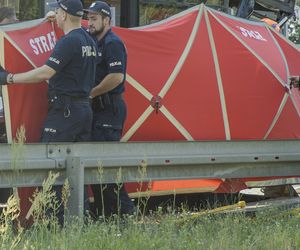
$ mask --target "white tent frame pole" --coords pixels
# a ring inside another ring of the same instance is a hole
[[[16,49],[23,57],[24,55],[24,58],[34,67],[32,68],[37,68],[36,64],[26,55],[14,41],[5,33],[3,33],[5,39],[7,39]]]
[[[182,67],[191,49],[196,37],[200,23],[203,12],[203,6],[205,5],[200,5],[197,17],[194,24],[193,28],[188,41],[184,50],[180,58],[173,71],[161,90],[158,95],[163,98],[166,94],[174,82]],[[121,141],[128,141],[141,126],[146,120],[154,109],[152,106],[149,106],[133,125],[126,133],[121,139]],[[194,140],[190,134],[176,118],[168,111],[166,107],[162,106],[161,110],[164,115],[187,140]],[[154,96],[140,84],[132,77],[127,73],[127,82],[133,86],[133,87],[150,101]]]
[[[4,52],[5,54],[4,47],[4,34],[2,30],[0,28],[0,65],[4,67],[2,68],[5,68],[5,61]]]
[[[292,102],[296,110],[299,117],[300,119],[300,111],[294,98],[292,95],[290,95]]]
[[[279,118],[282,113],[282,111],[284,108],[288,99],[289,96],[286,92],[285,95],[283,97],[282,101],[274,118],[267,132],[263,138],[265,140],[267,139],[269,135],[272,131],[276,124]]]
[[[192,136],[184,127],[168,110],[165,106],[162,106],[160,109],[161,111],[165,116],[176,128],[188,141],[194,141],[193,137]]]
[[[21,49],[4,31],[0,29],[0,49],[1,47],[0,61],[1,65],[5,66],[5,62],[4,58],[5,54],[4,47],[4,37],[23,57],[33,66],[34,70],[37,66]],[[7,86],[3,86],[2,89],[3,100],[4,104],[5,120],[7,139],[8,143],[12,143],[12,138],[13,138],[12,134],[11,123],[11,118],[9,101],[8,88]],[[54,27],[52,23],[52,27],[54,31]],[[6,30],[9,31],[9,30],[10,29]]]
[[[127,142],[141,126],[150,115],[153,111],[155,109],[151,106],[149,106],[144,112],[132,126],[121,139],[120,141],[123,142]]]
[[[286,103],[289,96],[292,100],[292,102],[296,109],[299,116],[299,111],[297,105],[293,102],[293,98],[291,93],[287,94],[286,92],[285,95],[283,97],[282,101],[274,118],[268,130],[263,139],[266,140],[272,131],[281,115]],[[285,65],[286,71],[286,81],[288,82],[289,73],[289,69],[287,61],[283,52],[277,41],[274,37],[273,33],[271,32],[269,27],[265,24],[266,27],[268,31],[280,53]]]
[[[2,97],[4,109],[5,122],[6,130],[7,143],[12,143],[12,134],[11,123],[10,112],[9,101],[8,88],[5,84],[5,86],[1,86],[2,88]],[[4,69],[5,67],[5,59],[4,40],[5,34],[1,29],[0,31],[0,50],[1,48],[0,55],[0,62],[3,67]]]
[[[171,87],[173,85],[174,81],[181,70],[184,63],[185,63],[186,59],[189,54],[196,37],[197,33],[198,33],[203,13],[204,5],[200,5],[199,11],[196,19],[191,33],[185,48],[179,60],[170,76],[159,93],[159,96],[163,98]]]
[[[265,24],[266,28],[268,32],[272,38],[276,46],[277,47],[284,62],[285,67],[286,71],[286,82],[288,82],[289,73],[289,69],[287,61],[283,52],[281,48],[278,43],[278,41],[274,38],[273,34],[270,30],[270,27]]]
[[[9,102],[8,88],[7,86],[3,86],[2,89],[2,94],[4,110],[5,123],[6,129],[7,141],[10,145],[12,142],[12,134],[10,113]]]
[[[153,108],[152,106],[149,106],[144,112],[138,119],[130,128],[121,139],[120,141],[123,142],[127,142],[150,115],[154,109]],[[150,101],[153,97],[153,95],[145,88],[132,77],[127,73],[126,76],[126,81],[132,86],[139,92],[148,100]]]
[[[225,24],[210,10],[208,10],[211,15],[215,18],[218,23],[232,35],[245,47],[263,64],[273,75],[281,84],[284,88],[286,84],[286,83],[264,60],[249,46],[239,37]]]
[[[127,73],[126,76],[126,81],[139,92],[147,99],[150,101],[153,97],[153,95],[143,86]]]
[[[171,87],[182,68],[190,52],[196,38],[197,33],[198,33],[203,14],[204,5],[201,4],[191,33],[189,39],[183,52],[179,60],[170,76],[165,84],[159,94],[159,96],[163,98]],[[188,141],[192,141],[194,140],[190,133],[186,130],[182,124],[171,114],[165,106],[162,106],[160,110],[165,116]]]
[[[8,86],[4,86],[2,90],[3,90],[2,94],[3,96],[4,110],[5,118],[5,122],[7,137],[7,141],[10,145],[12,142],[13,138],[11,124],[11,119],[10,106],[8,90]],[[15,47],[18,52],[35,68],[37,67],[33,62],[17,45],[6,33],[0,30],[2,39],[3,42],[4,40],[4,38]],[[3,45],[3,51],[4,49],[4,43]]]
[[[300,51],[295,45],[285,38],[283,38],[281,34],[279,34],[273,30],[270,29],[272,28],[267,27],[269,32],[271,35],[282,56],[286,67],[287,73],[287,77],[286,81],[288,82],[289,80],[289,76],[290,72],[288,64],[285,56],[284,53],[281,48],[278,42],[274,37],[274,35],[278,35],[281,39],[284,39],[285,43],[287,40],[289,45],[290,45],[299,52],[300,52]],[[291,95],[289,95],[295,108],[297,112],[299,117],[300,117],[300,109],[296,103],[294,99],[293,93],[290,90],[289,94]],[[286,87],[289,88],[288,84],[286,84]],[[297,95],[297,96],[300,101],[299,96],[299,95]]]
[[[280,33],[275,31],[276,30],[271,30],[272,34],[273,32],[275,36],[276,34],[278,37],[286,42],[295,49],[299,52],[300,52],[300,48],[297,47],[294,43],[289,40],[284,36]]]
[[[207,26],[208,33],[210,45],[212,50],[212,52],[215,68],[216,75],[219,93],[222,111],[223,120],[226,139],[227,140],[231,140],[230,127],[228,117],[226,102],[222,80],[222,79],[218,57],[217,52],[211,27],[207,12],[205,9],[205,18]]]

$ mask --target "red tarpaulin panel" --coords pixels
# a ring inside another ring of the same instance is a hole
[[[248,50],[253,50],[257,55],[259,57],[270,66],[270,68],[276,72],[281,79],[287,80],[287,73],[286,68],[284,63],[284,59],[280,52],[270,31],[265,26],[259,25],[253,25],[253,22],[249,22],[236,18],[229,18],[221,13],[215,13],[211,15],[217,16],[217,20],[228,28],[228,32],[223,32],[228,34],[230,30],[232,32],[240,39],[245,43],[245,45],[249,47]]]
[[[190,133],[195,140],[199,139],[204,140],[225,140],[225,134],[222,113],[214,62],[206,24],[206,20],[202,19],[194,41],[189,54],[186,59],[178,75],[164,99],[163,103],[170,112]],[[179,105],[181,109],[177,109]],[[181,112],[185,110],[187,112]]]
[[[43,65],[50,55],[56,43],[56,35],[50,22],[41,23],[41,21],[33,21],[8,26],[3,28],[0,35],[3,39],[2,47],[4,52],[1,56],[1,60],[4,66],[7,70],[15,73],[27,71],[39,66]],[[26,142],[38,142],[40,137],[42,127],[47,111],[47,83],[38,84],[16,85],[5,87],[4,94],[5,117],[8,139],[9,143],[14,138],[18,129],[23,125],[26,131]],[[25,217],[31,205],[28,199],[36,188],[19,188],[18,192],[21,199],[21,218]]]
[[[263,139],[269,128],[277,112],[283,97],[285,94],[285,89],[269,70],[268,68],[263,65],[261,61],[238,40],[213,18],[210,18],[216,45],[222,80],[230,129],[231,139]],[[242,114],[243,119],[240,118]]]

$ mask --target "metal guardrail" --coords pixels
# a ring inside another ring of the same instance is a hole
[[[103,168],[102,183],[116,183],[118,173],[121,182],[134,182],[154,180],[174,180],[208,178],[232,178],[300,176],[300,140],[289,140],[287,141],[229,141],[185,142],[132,142],[122,143],[116,142],[94,143],[58,144],[27,144],[13,149],[11,145],[0,144],[0,188],[7,187],[18,187],[39,186],[48,175],[48,171],[60,172],[57,184],[62,184],[68,177],[71,189],[71,196],[69,202],[69,210],[71,215],[81,216],[83,211],[83,185],[99,183],[98,169],[101,164]],[[146,166],[146,174],[142,175],[139,169],[141,165]]]

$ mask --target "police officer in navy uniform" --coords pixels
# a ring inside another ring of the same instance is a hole
[[[109,5],[101,1],[96,1],[89,6],[85,11],[87,12],[89,33],[96,39],[98,46],[99,60],[97,64],[95,85],[90,94],[93,99],[93,116],[92,139],[95,141],[119,141],[121,138],[123,127],[126,117],[126,105],[123,98],[124,86],[126,74],[127,58],[126,49],[122,41],[111,29],[111,11]],[[103,185],[102,192],[100,185],[92,185],[92,189],[94,194],[95,200],[96,216],[102,215],[103,209],[106,217],[113,214],[117,214],[119,209],[121,215],[133,213],[134,208],[134,204],[129,198],[124,186],[118,191],[118,186],[114,184]],[[104,203],[102,205],[102,193]],[[115,193],[119,192],[119,195]]]
[[[49,79],[48,98],[49,106],[47,118],[45,122],[41,138],[41,142],[70,142],[89,141],[91,138],[92,110],[89,101],[89,95],[95,82],[97,50],[97,46],[95,42],[85,30],[81,26],[81,21],[83,13],[83,7],[80,0],[61,0],[49,5],[56,8],[56,20],[59,27],[64,31],[64,35],[57,43],[48,61],[42,66],[33,70],[24,73],[14,74],[5,71],[0,73],[0,84],[27,83],[38,83]],[[61,225],[63,222],[62,207],[58,212],[58,218]],[[61,187],[54,187],[60,200],[61,195]]]

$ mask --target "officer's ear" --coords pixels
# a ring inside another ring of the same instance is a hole
[[[65,21],[67,17],[68,13],[67,12],[63,10],[62,14],[61,17],[62,15],[62,20]]]
[[[110,25],[110,17],[106,16],[103,18],[104,24]]]

